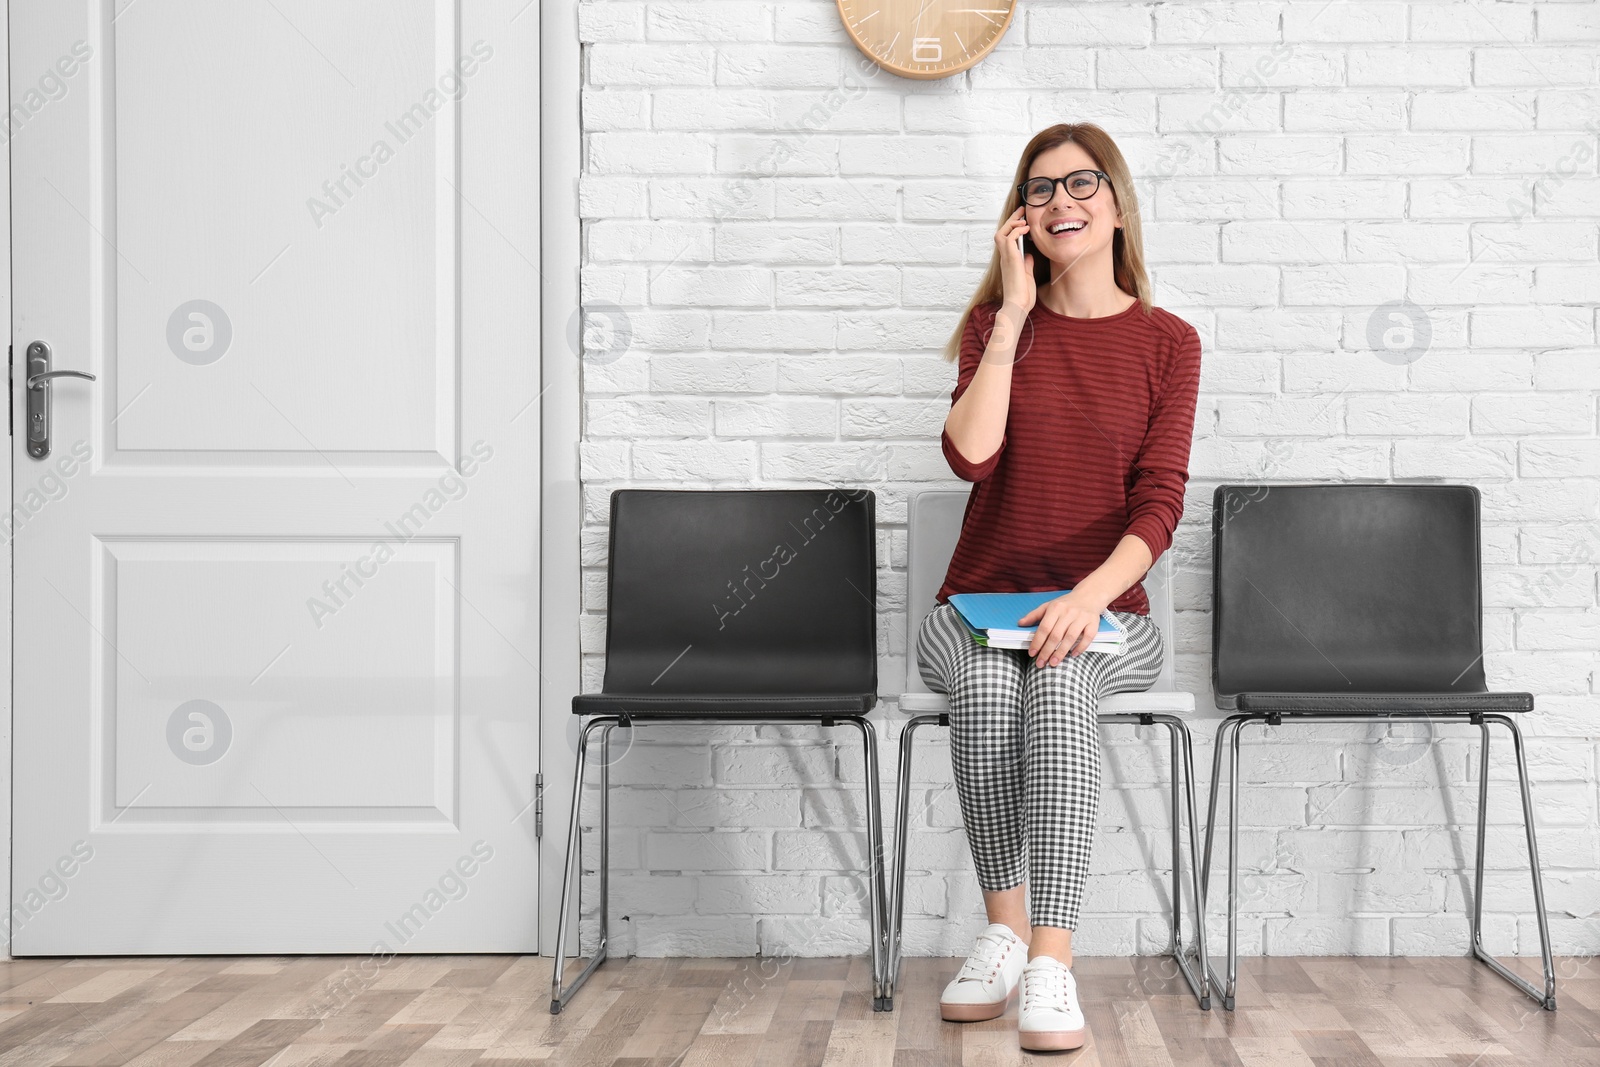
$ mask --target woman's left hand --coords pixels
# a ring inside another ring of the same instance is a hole
[[[1038,628],[1028,649],[1029,656],[1034,658],[1036,667],[1056,666],[1067,655],[1078,656],[1091,644],[1098,632],[1100,615],[1107,605],[1093,602],[1075,591],[1037,606],[1018,620],[1022,627],[1038,622]]]

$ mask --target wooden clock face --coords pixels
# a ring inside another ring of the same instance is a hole
[[[964,71],[990,52],[1003,36],[1018,0],[836,0],[841,19],[858,48],[885,69],[912,79],[939,79]]]

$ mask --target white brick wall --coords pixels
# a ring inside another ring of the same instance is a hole
[[[601,686],[607,499],[620,486],[870,485],[879,496],[881,745],[886,820],[894,796],[908,495],[927,486],[957,487],[936,443],[955,372],[935,354],[987,263],[1005,184],[1029,135],[1057,121],[1097,120],[1117,138],[1137,177],[1156,301],[1199,329],[1205,356],[1186,514],[1175,541],[1178,677],[1203,708],[1195,723],[1203,791],[1217,716],[1209,687],[1209,495],[1219,481],[1447,476],[1481,486],[1485,526],[1486,663],[1491,687],[1535,691],[1539,708],[1526,722],[1552,931],[1558,953],[1600,953],[1600,606],[1600,440],[1596,440],[1600,86],[1600,4],[1577,2],[1024,3],[1001,46],[966,76],[935,82],[904,81],[864,63],[843,32],[832,0],[593,0],[580,5],[585,56],[582,293],[590,319],[584,369],[584,688]],[[615,763],[612,938],[619,953],[825,955],[864,952],[862,759],[852,732],[769,727],[645,731]],[[1303,730],[1251,728],[1243,804],[1243,951],[1276,953],[1462,953],[1478,768],[1468,727],[1382,741],[1376,729],[1324,726],[1315,745]],[[1151,730],[1107,729],[1101,830],[1077,944],[1084,954],[1160,952],[1166,937],[1165,747]],[[908,953],[962,954],[983,920],[941,730],[919,741],[906,909]],[[1493,770],[1485,942],[1496,952],[1537,953],[1507,741],[1501,737]],[[1367,338],[1383,304],[1419,305],[1432,339],[1418,358],[1374,355]],[[595,835],[586,831],[584,951],[595,944]],[[626,329],[628,345],[607,347],[605,323]]]

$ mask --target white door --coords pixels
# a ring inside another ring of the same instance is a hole
[[[534,778],[538,759],[539,449],[538,16],[521,0],[237,0],[10,0],[13,295],[15,793],[12,936],[16,954],[341,953],[538,951]],[[47,344],[55,368],[96,375],[52,380],[48,456],[29,454],[28,353]]]

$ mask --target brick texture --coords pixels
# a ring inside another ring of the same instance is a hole
[[[1006,182],[1030,134],[1056,121],[1096,120],[1116,136],[1137,178],[1155,299],[1200,331],[1204,366],[1184,520],[1174,541],[1177,683],[1192,692],[1203,807],[1217,716],[1209,686],[1209,496],[1219,481],[1439,477],[1476,483],[1484,495],[1486,667],[1492,688],[1533,690],[1540,709],[1525,720],[1555,952],[1600,954],[1600,443],[1597,439],[1600,269],[1600,22],[1593,3],[1025,3],[993,54],[962,77],[922,83],[880,72],[848,42],[832,0],[586,0],[579,9],[584,51],[583,300],[584,689],[598,690],[603,672],[607,498],[616,487],[869,485],[879,498],[881,699],[878,724],[886,825],[894,796],[909,494],[928,487],[961,488],[941,458],[938,436],[956,370],[936,355],[987,264]],[[641,732],[614,767],[613,953],[827,955],[866,952],[863,763],[854,732],[765,727]],[[1473,729],[1326,727],[1318,731],[1253,729],[1243,792],[1241,942],[1245,953],[1463,953],[1478,769]],[[1167,938],[1166,752],[1153,731],[1107,728],[1101,826],[1077,947],[1084,954],[1158,953]],[[960,955],[983,921],[941,731],[924,731],[914,762],[905,951]],[[1499,735],[1492,768],[1485,938],[1493,951],[1537,954],[1509,742]],[[595,943],[595,833],[585,830],[583,951]]]

